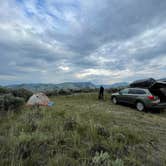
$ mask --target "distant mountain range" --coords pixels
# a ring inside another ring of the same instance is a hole
[[[29,84],[19,84],[5,86],[8,88],[17,89],[23,88],[31,91],[48,91],[64,89],[73,89],[77,90],[86,88],[93,89],[101,87],[99,86],[101,85],[96,85],[90,82],[64,82],[66,83],[54,84],[43,84],[39,83]],[[120,83],[115,83],[111,85],[102,85],[103,87],[107,89],[112,88],[128,86],[130,84],[126,82],[118,82]]]
[[[107,89],[112,88],[125,87],[129,85],[129,83],[127,82],[117,82],[119,83],[115,83],[110,85],[103,85],[105,89],[106,88]]]
[[[66,83],[54,84],[43,84],[39,83],[29,84],[20,84],[10,85],[6,86],[7,88],[18,89],[22,88],[33,91],[50,91],[54,90],[67,89],[76,89],[74,90],[86,88],[95,89],[96,87],[95,85],[90,82],[64,82]]]
[[[64,82],[66,83],[54,84],[43,84],[39,83],[25,84],[18,84],[5,86],[8,88],[18,89],[22,88],[36,92],[34,91],[48,91],[64,89],[72,89],[77,90],[86,88],[93,89],[101,87],[99,86],[101,85],[96,85],[90,82]],[[129,86],[129,83],[127,82],[116,82],[118,83],[110,84],[111,85],[106,84],[102,85],[105,89],[113,88],[124,87]],[[158,79],[158,81],[166,81],[166,78],[161,78],[163,79]]]
[[[158,81],[162,81],[166,82],[166,78],[161,78],[163,79],[158,79]]]
[[[42,91],[51,90],[55,90],[59,88],[55,85],[57,84],[48,84],[34,83],[35,84],[31,83],[33,84],[17,84],[5,86],[8,88],[16,89],[20,89],[22,88],[32,91]]]

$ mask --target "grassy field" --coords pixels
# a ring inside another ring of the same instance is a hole
[[[137,112],[135,109],[119,105],[114,105],[109,101],[110,95],[107,95],[105,101],[97,101],[97,94],[94,93],[86,94],[80,94],[69,96],[58,96],[52,99],[55,103],[54,107],[36,109],[24,108],[19,112],[15,113],[11,112],[0,118],[0,165],[10,165],[14,166],[25,165],[29,166],[33,165],[38,166],[43,166],[47,165],[52,166],[117,166],[162,166],[166,165],[166,112],[156,113],[149,113]]]

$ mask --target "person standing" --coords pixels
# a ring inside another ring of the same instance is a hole
[[[99,98],[98,96],[99,100],[103,100],[104,98],[104,88],[105,87],[101,86],[99,92]]]

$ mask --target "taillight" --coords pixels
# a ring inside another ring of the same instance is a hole
[[[151,100],[154,100],[155,98],[155,97],[151,95],[147,97]]]

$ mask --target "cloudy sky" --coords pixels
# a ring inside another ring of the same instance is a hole
[[[159,78],[166,77],[166,0],[75,0],[0,0],[0,84],[4,85],[8,84],[23,83],[35,83],[39,82],[44,83],[57,83],[71,81],[90,81],[99,84],[107,84],[122,81],[131,81],[135,79],[150,77]]]

